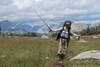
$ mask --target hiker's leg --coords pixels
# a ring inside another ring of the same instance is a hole
[[[66,47],[68,50],[69,46],[70,39],[71,38],[67,39],[66,43],[67,41],[66,46]]]
[[[61,54],[62,50],[62,43],[60,38],[59,43],[58,50],[58,54]]]
[[[59,43],[58,54],[57,54],[60,60],[63,60],[65,56],[65,55],[63,51],[63,39],[60,39]]]
[[[64,44],[65,44],[64,49],[64,54],[66,54],[68,52],[69,42],[71,40],[67,39]]]
[[[64,43],[65,43],[64,39],[61,39],[62,50],[63,48],[64,50],[64,45],[65,47]]]
[[[66,47],[65,49],[66,43],[66,39],[61,39],[61,44],[60,42],[61,49],[61,51],[64,55],[65,53],[65,51]]]

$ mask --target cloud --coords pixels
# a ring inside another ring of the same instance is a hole
[[[66,13],[64,14],[84,14],[88,13],[88,10],[84,10],[76,9],[73,10],[73,9],[66,8],[64,12]]]
[[[25,9],[31,7],[34,1],[32,0],[13,0],[13,5],[14,5],[19,9]]]
[[[37,2],[43,1],[41,0],[34,0]]]
[[[100,20],[94,20],[90,21],[92,20],[84,21],[85,20],[81,21],[75,21],[75,23],[79,23],[88,24],[92,24],[92,25],[96,23],[100,22]]]
[[[10,18],[14,19],[27,18],[38,18],[35,12],[35,10],[38,10],[38,14],[42,16],[44,18],[50,21],[51,23],[51,18],[53,23],[56,19],[58,23],[58,19],[60,19],[64,20],[66,18],[67,18],[71,20],[77,21],[81,21],[85,23],[86,21],[88,21],[86,22],[91,21],[95,22],[95,20],[99,20],[100,14],[100,3],[99,5],[100,1],[98,0],[0,0],[0,18],[5,18],[5,15],[7,19],[7,16],[9,20]],[[63,17],[64,19],[60,18]],[[92,22],[88,22],[90,23]]]
[[[0,5],[4,5],[2,6],[8,5],[13,2],[11,1],[13,0],[0,0]]]

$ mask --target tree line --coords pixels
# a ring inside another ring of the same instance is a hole
[[[81,32],[78,32],[82,35],[89,35],[100,34],[100,25],[92,27],[90,27],[88,25],[87,29],[82,30]]]
[[[32,37],[30,36],[37,37],[38,37],[37,33],[33,32],[27,32],[22,34],[10,32],[4,32],[0,26],[0,35],[3,36],[28,36]]]

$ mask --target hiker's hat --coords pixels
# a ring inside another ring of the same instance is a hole
[[[71,25],[72,22],[68,20],[66,20],[64,24],[64,25],[68,24],[66,25]]]

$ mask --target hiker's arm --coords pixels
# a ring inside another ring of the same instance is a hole
[[[63,28],[61,27],[57,29],[52,29],[52,32],[58,32]]]
[[[71,36],[72,35],[76,37],[81,35],[74,34],[76,33],[71,32]]]
[[[71,35],[75,36],[76,38],[77,36],[78,41],[80,39],[80,35],[77,34],[71,31]]]

